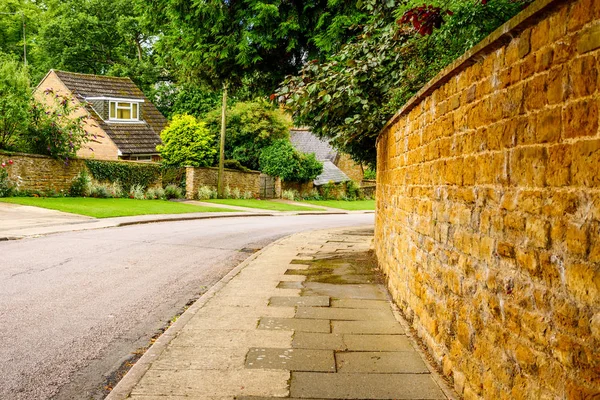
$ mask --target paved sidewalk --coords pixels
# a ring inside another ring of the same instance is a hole
[[[301,233],[275,242],[240,265],[194,304],[162,335],[107,397],[111,400],[128,398],[140,400],[177,399],[232,399],[255,400],[271,398],[320,399],[439,399],[452,398],[452,394],[426,364],[398,320],[369,251],[372,239],[372,230],[368,228],[353,228]]]

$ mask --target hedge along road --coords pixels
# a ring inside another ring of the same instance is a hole
[[[292,233],[313,229],[373,224],[374,214],[328,215],[236,218],[160,223],[90,231],[73,232],[23,240],[0,242],[0,364],[0,399],[75,399],[104,398],[107,380],[136,349],[146,347],[153,336],[184,308],[189,301],[204,292],[254,251],[279,238]]]

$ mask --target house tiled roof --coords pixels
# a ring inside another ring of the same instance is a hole
[[[318,186],[326,184],[331,181],[335,183],[345,182],[351,180],[347,175],[336,166],[331,161],[325,160],[323,163],[323,172],[313,181],[314,185]]]
[[[314,153],[316,157],[319,161],[323,161],[328,160],[335,163],[338,154],[336,150],[327,142],[314,135],[310,130],[302,129],[292,129],[290,132],[290,139],[295,148],[301,152],[310,154]]]
[[[144,100],[140,109],[141,113],[140,117],[142,121],[138,123],[105,123],[95,111],[91,113],[102,128],[109,136],[123,154],[141,154],[156,153],[156,145],[161,144],[160,133],[166,125],[167,120],[154,105],[129,78],[104,76],[74,73],[54,70],[56,74],[65,86],[80,100],[84,100],[90,97],[109,97]]]
[[[290,139],[295,148],[301,152],[309,154],[313,153],[317,159],[323,163],[323,172],[313,181],[314,185],[319,186],[331,182],[337,183],[352,180],[334,164],[338,158],[338,152],[326,141],[319,138],[313,134],[309,129],[291,129],[290,135]]]

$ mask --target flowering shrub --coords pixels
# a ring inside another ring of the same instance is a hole
[[[198,189],[198,193],[197,195],[199,200],[216,199],[217,197],[217,193],[216,189],[213,188],[208,186],[202,186]]]
[[[14,186],[10,180],[8,174],[7,168],[14,164],[12,160],[8,160],[8,162],[2,162],[0,165],[0,197],[8,197],[12,195],[14,191]]]
[[[57,159],[61,159],[66,162],[76,154],[77,150],[91,139],[85,128],[85,115],[76,117],[73,115],[78,108],[69,97],[55,93],[52,89],[48,89],[43,93],[50,99],[51,107],[46,107],[39,103],[34,102],[31,108],[31,124],[24,133],[23,137],[27,151],[50,156]]]

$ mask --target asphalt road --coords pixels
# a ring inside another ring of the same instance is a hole
[[[329,215],[233,218],[162,223],[69,233],[0,243],[0,399],[102,399],[108,377],[139,348],[147,346],[153,336],[184,308],[187,303],[204,292],[252,252],[283,236],[297,232],[313,229],[373,224],[373,214]]]

